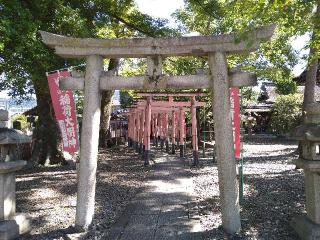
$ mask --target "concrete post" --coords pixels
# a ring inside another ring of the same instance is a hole
[[[173,110],[172,113],[172,137],[171,135],[172,139],[172,154],[175,154],[175,145],[176,129],[176,119],[175,110]]]
[[[195,97],[192,97],[191,104],[191,108],[192,132],[192,137],[193,155],[193,165],[196,166],[199,164],[198,147],[197,129],[196,109],[196,102]]]
[[[236,163],[234,155],[234,150],[232,126],[231,117],[229,83],[226,57],[224,53],[220,52],[209,54],[209,65],[212,76],[212,91],[214,123],[216,146],[218,165],[219,186],[220,194],[220,199],[222,211],[222,222],[225,230],[230,233],[235,233],[239,231],[241,227],[239,202],[238,187],[238,183],[236,173]]]
[[[101,56],[93,55],[87,57],[86,62],[86,69],[84,94],[83,122],[81,136],[80,161],[78,175],[78,190],[77,195],[76,218],[76,226],[86,229],[88,228],[92,221],[94,213],[95,196],[96,174],[97,165],[98,145],[99,136],[100,114],[101,93],[99,88],[99,82],[100,76],[103,70],[103,60]]]

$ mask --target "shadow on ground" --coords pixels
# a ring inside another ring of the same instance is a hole
[[[77,182],[76,179],[76,168],[74,163],[67,166],[57,166],[39,167],[27,169],[18,173],[17,178],[17,211],[29,214],[32,219],[32,230],[31,234],[21,237],[20,240],[39,239],[58,239],[66,236],[65,234],[73,231],[71,227],[74,223],[75,219]],[[93,226],[103,228],[108,226],[113,223],[117,215],[123,210],[130,200],[138,191],[142,183],[145,176],[149,170],[142,167],[143,163],[137,155],[123,148],[100,151],[98,165],[96,193],[96,213]]]

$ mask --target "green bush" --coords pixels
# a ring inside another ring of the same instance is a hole
[[[287,95],[290,94],[295,94],[297,92],[297,88],[296,81],[295,83],[292,79],[288,79],[282,78],[284,79],[278,80],[276,82],[276,92],[279,94]]]
[[[16,114],[18,115],[14,115],[11,120],[13,122],[17,121],[21,123],[21,130],[25,132],[26,132],[27,128],[28,130],[29,125],[27,121],[27,117],[26,116],[21,114]]]
[[[272,108],[272,112],[270,122],[270,129],[273,133],[281,135],[288,133],[295,127],[299,125],[301,122],[302,115],[302,111],[303,95],[299,94],[290,94],[288,95],[283,95],[278,97]]]

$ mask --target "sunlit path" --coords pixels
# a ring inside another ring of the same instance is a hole
[[[198,239],[202,239],[202,235],[198,213],[192,206],[194,201],[193,188],[193,184],[189,168],[185,161],[177,157],[165,154],[165,155],[155,157],[155,164],[152,168],[152,172],[146,180],[141,192],[137,194],[129,204],[124,212],[111,229],[109,239]]]

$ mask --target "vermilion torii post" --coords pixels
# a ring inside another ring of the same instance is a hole
[[[40,31],[44,43],[55,49],[56,54],[66,58],[86,58],[87,65],[85,77],[75,76],[59,80],[61,89],[78,90],[85,90],[84,106],[80,162],[78,174],[78,187],[76,217],[76,226],[86,229],[91,224],[94,213],[96,168],[97,163],[100,107],[100,92],[104,90],[123,89],[131,89],[154,90],[170,88],[174,89],[207,88],[212,88],[213,109],[215,121],[216,134],[215,138],[217,145],[220,198],[222,209],[222,221],[224,229],[231,234],[240,230],[240,216],[238,196],[237,192],[236,165],[233,154],[232,129],[230,114],[230,101],[229,86],[249,86],[255,83],[256,77],[249,73],[228,71],[226,59],[226,54],[230,54],[254,51],[258,48],[261,42],[267,40],[272,36],[275,26],[271,25],[247,33],[246,37],[250,42],[240,39],[234,34],[228,34],[217,36],[205,36],[158,38],[114,39],[85,39],[68,37]],[[210,74],[182,76],[166,76],[162,74],[161,67],[162,59],[169,56],[205,56],[209,57]],[[114,71],[103,72],[103,58],[147,58],[147,74],[143,76],[124,77],[120,76],[114,76]]]
[[[197,166],[199,162],[198,149],[198,143],[197,130],[197,126],[196,109],[196,102],[195,97],[192,97],[191,104],[191,113],[192,131],[192,137],[193,155],[193,161],[194,159],[193,165],[196,166]]]
[[[151,115],[152,111],[151,104],[152,99],[149,96],[147,100],[146,110],[146,114],[145,129],[145,133],[144,137],[145,141],[145,150],[144,155],[145,165],[149,165],[149,161],[150,147],[150,143],[151,125]]]
[[[140,134],[140,138],[139,153],[142,154],[143,154],[143,149],[144,139],[145,123],[145,111],[141,111],[140,127],[139,134]]]
[[[140,112],[137,111],[136,122],[137,122],[136,129],[136,147],[135,145],[136,149],[135,147],[136,152],[139,152],[140,142],[140,135],[141,119]]]
[[[176,112],[174,109],[172,112],[172,120],[171,124],[172,124],[171,130],[172,146],[172,154],[175,154],[175,146],[176,142],[175,144],[176,126]]]
[[[180,110],[179,112],[180,116],[180,120],[179,129],[180,127],[179,136],[179,141],[180,153],[180,157],[184,157],[185,156],[184,149],[185,151],[184,146],[185,130],[185,112],[183,108],[181,107],[180,106]]]

